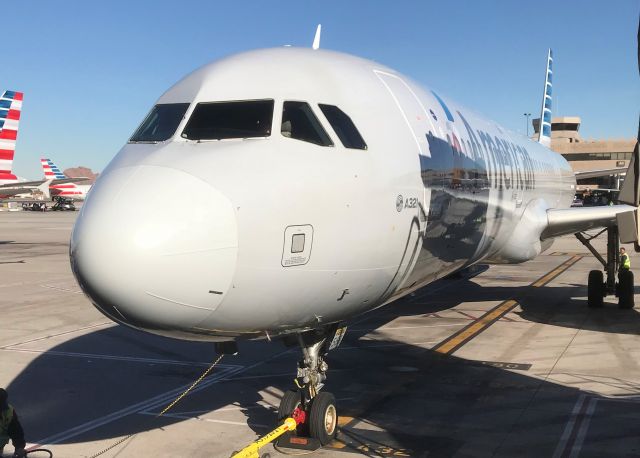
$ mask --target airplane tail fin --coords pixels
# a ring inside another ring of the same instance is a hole
[[[539,143],[547,147],[550,147],[551,139],[551,126],[552,104],[552,86],[553,64],[553,53],[550,48],[548,51],[544,90],[541,110],[540,123]]]
[[[23,93],[15,91],[5,91],[0,97],[0,174],[11,174],[19,123],[22,107]]]
[[[68,178],[64,174],[50,159],[46,158],[42,158],[41,163],[44,173],[45,179],[50,179],[52,180],[57,179],[61,179]]]
[[[50,185],[53,180],[49,179],[37,187],[38,190],[43,193],[43,195],[48,199],[52,198],[51,197],[50,190]]]
[[[321,24],[318,24],[314,38],[312,46],[312,49],[316,50],[320,48],[321,27]]]

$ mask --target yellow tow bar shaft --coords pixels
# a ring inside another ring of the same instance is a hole
[[[260,458],[259,449],[276,439],[286,432],[295,430],[297,426],[296,421],[292,418],[286,418],[283,424],[240,451],[232,455],[232,458]]]

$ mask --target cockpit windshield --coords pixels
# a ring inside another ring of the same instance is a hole
[[[159,104],[154,107],[134,134],[129,141],[132,142],[158,142],[167,140],[172,137],[181,121],[190,103],[176,103],[174,104]]]
[[[252,100],[245,101],[198,103],[181,136],[191,140],[217,140],[239,138],[267,137],[271,135],[271,130],[274,106],[274,100]]]

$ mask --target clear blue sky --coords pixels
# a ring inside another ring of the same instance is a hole
[[[637,130],[640,89],[636,58],[636,37],[640,7],[638,0],[513,1],[509,0],[399,1],[330,0],[316,1],[155,1],[21,0],[2,4],[5,26],[0,67],[0,88],[26,92],[14,171],[27,178],[40,178],[39,158],[46,154],[62,168],[83,165],[100,172],[126,141],[159,95],[183,75],[216,58],[243,50],[284,45],[310,46],[317,22],[323,24],[322,47],[358,55],[384,63],[521,133],[525,130],[524,111],[538,116],[547,47],[554,48],[554,115],[581,115],[583,137],[633,137]]]

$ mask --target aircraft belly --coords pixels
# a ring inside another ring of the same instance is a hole
[[[197,326],[201,329],[235,331],[239,334],[267,332],[273,335],[290,330],[312,328],[319,325],[343,320],[349,317],[366,311],[380,304],[379,299],[396,270],[395,266],[368,269],[346,270],[316,270],[303,268],[274,269],[270,271],[249,269],[239,271],[234,282],[236,288],[230,292],[222,307]],[[288,288],[281,290],[275,290],[271,287],[275,282],[287,284]],[[245,281],[252,284],[251,288],[243,288]]]

